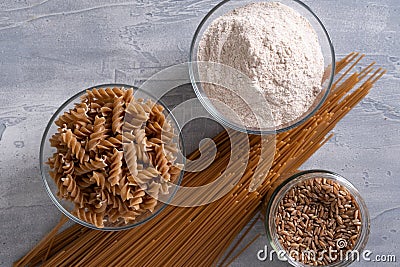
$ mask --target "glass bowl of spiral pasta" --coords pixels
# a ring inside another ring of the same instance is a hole
[[[183,177],[184,149],[179,126],[167,107],[159,100],[142,90],[123,84],[106,84],[89,88],[78,93],[66,101],[51,118],[45,130],[40,147],[40,164],[41,174],[48,194],[59,210],[72,220],[89,228],[108,231],[129,229],[146,222],[157,215],[167,205],[174,195]]]

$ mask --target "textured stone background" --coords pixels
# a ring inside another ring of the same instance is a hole
[[[196,0],[184,1],[162,0],[121,1],[113,0],[96,1],[34,0],[1,0],[0,8],[0,138],[0,266],[8,266],[29,250],[59,219],[59,212],[53,205],[44,190],[40,176],[38,158],[40,140],[47,122],[59,105],[76,92],[96,84],[118,82],[139,85],[158,70],[187,60],[191,38],[196,26],[209,9],[220,1],[210,0]],[[307,0],[306,2],[322,19],[331,35],[339,58],[352,51],[359,51],[367,54],[364,64],[374,61],[388,70],[388,74],[380,81],[368,97],[343,120],[335,130],[335,137],[328,143],[308,162],[304,168],[322,168],[338,172],[347,177],[357,186],[367,202],[372,220],[370,239],[367,248],[378,254],[395,254],[400,262],[399,242],[400,238],[400,199],[399,195],[400,149],[400,0]],[[264,247],[266,240],[264,235],[234,262],[233,266],[280,266],[286,264],[259,262],[256,257],[256,252]],[[191,148],[197,147],[195,140],[202,136],[210,136],[217,129],[215,125],[205,132],[198,132],[206,125],[204,121],[186,130],[187,134],[194,136]],[[189,88],[178,90],[169,100],[175,103],[194,96]],[[258,223],[248,238],[264,231],[262,225]],[[363,262],[353,266],[376,266],[379,264]],[[392,263],[387,266],[400,266]]]

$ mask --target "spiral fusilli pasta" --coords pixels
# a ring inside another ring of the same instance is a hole
[[[75,172],[77,175],[81,175],[87,173],[97,170],[105,168],[108,165],[104,162],[106,161],[102,158],[97,158],[93,159],[90,159],[89,162],[85,162],[77,167],[75,168]]]
[[[104,117],[102,117],[96,116],[95,118],[92,132],[90,134],[90,138],[88,142],[88,150],[94,150],[101,140],[103,140],[105,136],[106,130],[104,124],[106,120]]]
[[[57,197],[75,202],[75,208],[73,212],[78,218],[99,228],[113,224],[122,224],[135,222],[141,215],[153,212],[158,204],[157,195],[169,193],[169,181],[175,181],[182,170],[175,161],[178,150],[174,142],[175,134],[169,121],[165,119],[162,106],[150,100],[135,99],[133,89],[113,88],[95,88],[86,92],[81,98],[81,102],[74,105],[73,109],[63,113],[55,122],[58,127],[57,132],[52,135],[49,141],[51,146],[57,151],[49,158],[47,163],[51,169],[50,174],[58,189]]]
[[[154,151],[155,149],[155,158],[153,158],[153,164],[159,172],[163,180],[163,182],[166,182],[170,180],[170,176],[169,169],[170,169],[169,162],[165,155],[164,150],[162,145],[156,145]]]
[[[108,180],[112,186],[119,184],[122,174],[122,164],[123,152],[121,151],[119,151],[115,148],[114,147],[113,154],[110,160],[111,160],[109,175]]]
[[[125,158],[126,164],[130,172],[131,176],[137,176],[138,174],[138,167],[136,147],[134,143],[135,142],[131,142],[124,146],[125,152]]]
[[[77,185],[75,181],[72,177],[72,176],[68,174],[67,177],[63,178],[61,178],[61,181],[63,181],[63,185],[66,187],[66,191],[70,194],[68,194],[70,199],[81,207],[83,207],[84,203],[83,194],[80,189]]]
[[[98,213],[94,212],[89,209],[85,208],[76,208],[74,212],[73,213],[80,219],[87,222],[92,224],[99,228],[103,228],[104,226],[104,213]]]
[[[85,150],[82,146],[80,142],[78,141],[76,136],[72,133],[71,129],[67,129],[66,132],[65,132],[61,134],[62,142],[64,142],[69,149],[71,149],[71,152],[74,154],[81,164],[88,159],[85,156]]]
[[[118,133],[120,134],[122,133],[122,129],[124,117],[124,105],[123,98],[121,97],[117,98],[115,98],[113,103],[112,120],[112,130],[114,134]]]

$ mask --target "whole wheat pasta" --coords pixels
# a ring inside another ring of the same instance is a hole
[[[122,178],[119,185],[121,198],[123,202],[124,201],[129,200],[131,197],[132,199],[131,189],[134,190],[129,184],[125,175],[125,177]]]
[[[62,159],[62,163],[63,163],[62,167],[62,171],[61,172],[68,175],[73,174],[73,173],[75,170],[74,161],[66,159]]]
[[[104,190],[106,183],[106,175],[104,173],[97,171],[93,171],[92,174],[93,175],[89,178],[94,182],[95,182],[97,186],[101,188],[101,190]]]
[[[64,157],[62,153],[53,153],[53,156],[49,159],[47,163],[49,164],[50,168],[51,168],[57,173],[61,173],[63,172],[63,168],[62,159]]]
[[[56,235],[47,259],[42,261],[43,256],[48,250],[49,240],[48,237],[14,266],[29,266],[42,262],[43,266],[108,266],[112,265],[141,266],[214,266],[237,235],[256,214],[263,198],[282,174],[289,173],[297,169],[332,136],[328,134],[340,119],[348,113],[369,91],[373,84],[385,73],[380,69],[364,82],[367,77],[365,73],[370,72],[371,66],[367,69],[355,74],[352,78],[344,77],[335,86],[321,109],[310,119],[298,127],[277,135],[275,159],[267,177],[261,186],[254,192],[247,192],[256,165],[260,163],[260,136],[249,136],[250,149],[249,160],[245,173],[239,182],[226,196],[206,206],[190,208],[168,207],[155,218],[129,231],[110,233],[89,230],[84,227],[76,225]],[[222,133],[214,139],[218,150],[217,157],[210,167],[198,173],[186,173],[183,181],[185,186],[196,186],[210,182],[220,175],[229,160],[230,154],[230,145],[227,133]],[[355,52],[338,62],[337,73],[360,57]],[[140,206],[144,207],[150,203],[146,196]],[[194,159],[200,156],[198,151],[188,158]],[[76,229],[82,230],[81,235]],[[359,87],[351,91],[360,83]]]
[[[98,146],[96,146],[100,149],[107,150],[111,150],[114,148],[118,147],[122,145],[122,138],[118,138],[121,136],[119,135],[116,136],[118,137],[110,137],[106,139],[100,141]]]
[[[170,168],[168,164],[169,164],[169,161],[166,156],[165,153],[163,146],[164,145],[154,145],[155,157],[154,157],[152,162],[153,166],[156,166],[156,168],[159,172],[164,182],[170,180],[170,176],[171,176],[169,172]]]
[[[73,133],[77,136],[81,138],[85,138],[90,136],[93,132],[93,126],[89,124],[90,125],[82,126],[78,126],[78,127],[74,129]]]
[[[129,169],[130,173],[129,177],[132,177],[134,181],[134,177],[137,176],[138,172],[138,166],[137,153],[135,145],[133,141],[131,141],[126,145],[124,146],[125,152],[125,158],[126,164]]]
[[[84,107],[77,107],[76,110],[72,110],[68,112],[66,112],[55,121],[56,126],[62,127],[65,125],[72,126],[70,125],[76,124],[81,126],[85,126],[86,124],[90,123],[90,119],[88,117],[86,113],[87,112],[87,108],[86,106]]]
[[[109,177],[107,178],[111,185],[112,186],[119,184],[119,182],[122,177],[122,165],[123,151],[119,151],[115,148],[114,148],[112,157],[110,159],[110,166]]]
[[[84,203],[84,197],[80,189],[77,185],[75,181],[69,173],[66,178],[61,178],[61,181],[63,181],[63,185],[66,189],[66,192],[68,192],[68,198],[70,199],[81,207],[83,207]]]
[[[103,223],[104,217],[104,213],[101,213],[93,212],[84,207],[80,208],[76,208],[74,212],[77,217],[85,221],[95,225],[95,226],[100,228],[104,227],[104,221]]]
[[[137,189],[139,190],[135,190],[132,194],[131,192],[131,198],[130,196],[128,207],[132,208],[136,210],[137,210],[141,207],[139,205],[143,202],[143,198],[146,194],[143,189]]]
[[[104,124],[106,120],[104,117],[100,117],[96,115],[95,120],[94,118],[94,123],[92,127],[92,131],[90,134],[90,138],[88,142],[87,141],[88,147],[86,148],[90,151],[95,149],[98,144],[101,140],[105,139],[106,128],[105,128]],[[85,137],[88,135],[84,136]]]
[[[88,159],[85,154],[85,150],[80,143],[77,138],[72,132],[70,129],[68,129],[63,133],[61,134],[62,142],[64,142],[66,145],[76,157],[78,159],[81,164],[85,161],[89,160]]]
[[[124,117],[124,106],[123,97],[118,97],[120,98],[115,98],[113,103],[112,120],[112,130],[114,134],[117,133],[122,133],[122,129]]]
[[[154,210],[157,204],[157,200],[151,197],[145,197],[144,196],[143,201],[140,205],[140,208],[145,209],[147,209],[151,211],[155,211]]]
[[[86,173],[93,172],[93,171],[105,168],[107,165],[105,162],[104,158],[94,158],[96,159],[91,159],[87,162],[85,162],[72,170],[78,175],[81,175]],[[66,172],[65,169],[64,172]]]
[[[125,125],[124,127],[129,130],[140,129],[147,120],[148,122],[149,116],[149,112],[145,110],[145,104],[142,103],[142,101],[131,101],[130,105],[128,106],[126,110],[125,121]]]
[[[105,88],[107,89],[101,88],[99,89],[95,88],[91,90],[87,90],[87,94],[82,96],[82,100],[90,99],[90,102],[96,101],[100,103],[102,102],[105,103],[109,102],[113,102],[114,98],[118,98],[124,95],[124,92],[119,88],[116,87],[112,88]]]
[[[143,187],[150,182],[161,173],[155,168],[151,166],[148,166],[147,168],[140,170],[139,170],[135,180],[136,180],[137,183]]]
[[[57,150],[48,161],[51,171],[50,175],[58,187],[57,196],[71,201],[77,204],[74,212],[80,219],[99,227],[107,226],[111,223],[119,224],[135,222],[135,216],[152,213],[158,202],[149,195],[157,197],[160,191],[164,194],[168,193],[169,186],[159,177],[160,173],[156,168],[162,168],[164,177],[169,177],[170,168],[176,176],[180,165],[175,163],[176,156],[172,153],[168,158],[167,162],[162,161],[163,165],[154,164],[154,167],[146,166],[149,162],[148,151],[154,151],[155,143],[147,143],[148,137],[155,138],[145,132],[146,127],[152,128],[153,122],[148,119],[152,110],[150,103],[155,105],[156,115],[165,118],[159,106],[151,101],[135,100],[133,89],[112,88],[95,88],[86,92],[81,98],[81,102],[75,104],[73,109],[66,112],[57,119],[56,123],[59,127],[50,139],[50,145]],[[158,121],[163,121],[170,133],[165,135],[171,136],[171,145],[175,136],[171,122],[158,117]],[[159,158],[167,158],[164,151],[159,151]],[[132,120],[140,121],[132,127]],[[149,188],[149,194],[144,190]]]
[[[68,195],[66,189],[66,188],[64,185],[64,181],[62,181],[63,174],[55,171],[52,171],[48,173],[53,179],[56,183],[58,189],[57,196],[61,198],[67,197]]]

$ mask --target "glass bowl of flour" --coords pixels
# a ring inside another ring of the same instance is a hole
[[[194,35],[191,45],[189,71],[192,84],[198,98],[208,112],[223,124],[233,129],[251,134],[270,134],[286,131],[297,126],[307,120],[323,103],[329,93],[333,80],[335,65],[335,57],[333,45],[327,32],[321,21],[309,7],[297,0],[247,1],[243,0],[235,1],[224,0],[213,8],[201,21]]]

